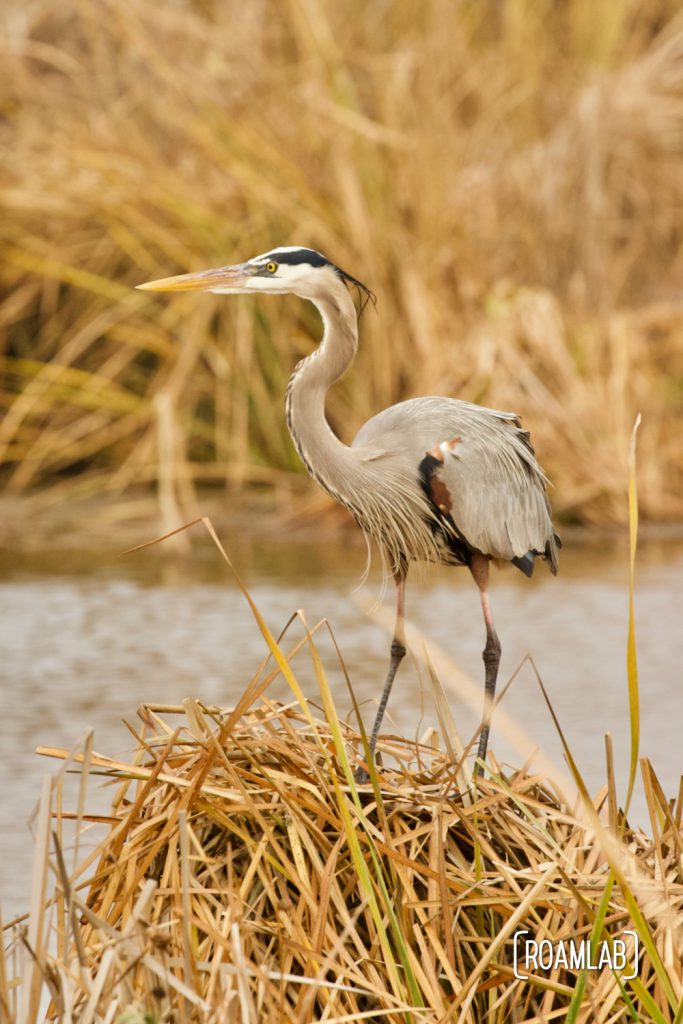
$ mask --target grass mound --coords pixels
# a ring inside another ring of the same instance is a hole
[[[315,717],[307,705],[276,705],[250,689],[233,712],[188,701],[178,707],[142,705],[136,753],[127,764],[94,753],[90,740],[79,753],[42,749],[82,772],[73,871],[67,871],[62,772],[43,796],[38,818],[37,886],[28,922],[14,923],[0,983],[0,997],[10,1020],[34,1021],[46,989],[51,999],[50,1019],[80,1021],[394,1021],[677,1021],[681,1019],[681,803],[668,805],[646,763],[642,773],[652,814],[653,837],[630,831],[617,810],[613,787],[608,785],[590,808],[580,798],[573,807],[554,785],[522,770],[506,774],[496,768],[475,786],[467,767],[435,748],[387,738],[382,747],[395,766],[383,768],[371,786],[356,787],[351,770],[363,752],[359,734],[340,722],[326,698],[326,717]],[[624,936],[628,962],[623,971],[557,967],[527,971],[521,961],[521,943],[528,937],[577,948],[592,937],[595,951]],[[86,781],[101,774],[117,783],[109,817],[88,816],[84,808]],[[104,834],[87,856],[78,852],[93,821]],[[55,881],[48,896],[48,867]]]

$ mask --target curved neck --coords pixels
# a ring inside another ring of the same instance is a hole
[[[357,318],[352,299],[340,280],[331,297],[305,296],[315,303],[323,319],[324,331],[322,342],[314,353],[298,365],[289,382],[286,401],[287,424],[298,452],[308,471],[320,486],[349,509],[364,531],[378,540],[385,568],[394,573],[405,573],[406,559],[439,561],[440,557],[434,535],[428,524],[429,512],[423,492],[417,484],[417,466],[414,481],[405,471],[405,462],[398,465],[386,451],[347,446],[336,437],[325,418],[325,397],[331,385],[340,378],[352,361],[357,349]]]
[[[287,425],[297,450],[309,473],[330,493],[339,498],[344,496],[345,473],[354,462],[350,448],[341,442],[332,431],[325,417],[325,398],[330,386],[343,375],[356,354],[358,339],[357,318],[353,301],[342,281],[332,298],[311,298],[321,315],[324,328],[323,339],[314,353],[298,364],[289,382],[286,399]]]

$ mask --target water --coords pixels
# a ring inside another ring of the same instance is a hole
[[[266,650],[245,599],[215,550],[201,547],[189,562],[169,562],[158,549],[119,559],[101,553],[57,552],[27,556],[0,552],[0,666],[2,725],[0,828],[0,899],[5,919],[28,908],[30,886],[28,815],[38,799],[42,776],[60,765],[33,753],[37,744],[71,747],[89,726],[95,729],[95,750],[125,758],[133,743],[121,720],[134,721],[140,702],[177,703],[187,696],[228,706],[235,704]],[[627,774],[629,726],[625,671],[627,616],[627,552],[624,543],[597,542],[564,547],[560,577],[553,579],[541,566],[531,582],[512,570],[494,573],[492,596],[495,620],[503,646],[500,689],[529,652],[533,655],[570,747],[593,793],[604,783],[604,733],[613,734],[619,788],[623,799]],[[381,580],[375,575],[356,593],[364,562],[364,548],[347,545],[258,544],[236,537],[227,543],[267,623],[277,634],[298,607],[304,610],[311,625],[324,615],[330,621],[369,723],[386,668],[389,638],[384,628],[365,612],[379,594]],[[683,542],[640,543],[636,602],[638,651],[641,682],[641,755],[650,757],[668,796],[676,796],[683,763],[682,612]],[[409,580],[407,615],[435,653],[441,648],[477,683],[477,707],[482,683],[483,632],[477,594],[466,570],[431,570],[429,581]],[[492,746],[498,758],[519,766],[535,748],[562,766],[561,745],[531,668],[525,664],[504,699],[503,709],[523,730],[527,739],[518,747],[495,719]],[[386,726],[418,738],[436,719],[424,671],[407,658],[397,678]],[[330,640],[322,633],[319,645],[343,714],[352,707]],[[453,693],[448,698],[463,739],[470,739],[478,713]],[[314,697],[318,689],[304,653],[294,663],[304,691]],[[647,824],[643,794],[637,792],[632,819]],[[276,699],[291,700],[286,685],[278,679],[269,693]],[[381,611],[392,618],[391,595],[386,594]]]

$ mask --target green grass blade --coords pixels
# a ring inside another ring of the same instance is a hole
[[[638,526],[638,509],[636,467],[636,438],[641,419],[639,414],[634,425],[629,446],[628,471],[629,547],[630,551],[629,566],[629,610],[627,652],[627,675],[628,685],[631,745],[628,786],[623,817],[627,815],[635,783],[639,754],[640,723],[639,718],[639,695],[634,605],[635,571],[635,561]]]
[[[358,823],[364,832],[374,872],[374,881],[381,894],[381,905],[366,861],[363,855],[357,831],[357,826],[349,811],[346,799],[339,785],[335,772],[330,773],[345,827],[347,838],[360,883],[366,895],[385,956],[387,968],[390,972],[398,995],[402,987],[394,958],[397,954],[404,972],[410,1003],[414,1006],[423,1006],[423,1001],[418,983],[411,966],[409,950],[396,915],[380,858],[375,845],[370,825],[365,815],[358,793],[346,750],[338,717],[325,671],[319,654],[311,637],[310,650],[326,717],[331,729],[337,755],[344,771],[354,804]],[[384,923],[384,915],[389,920],[389,934]]]
[[[615,879],[611,871],[597,911],[590,937],[591,950],[602,934],[606,916],[609,906]],[[576,987],[567,1013],[566,1024],[574,1024],[582,1005],[587,973],[587,969],[582,969],[577,979]]]

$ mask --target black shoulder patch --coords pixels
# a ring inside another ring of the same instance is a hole
[[[427,452],[418,466],[418,478],[420,485],[430,504],[433,511],[433,517],[428,522],[433,534],[438,535],[449,550],[454,564],[469,565],[473,549],[459,530],[452,516],[452,497],[447,487],[438,475],[443,466],[444,455],[438,446],[431,452]]]

